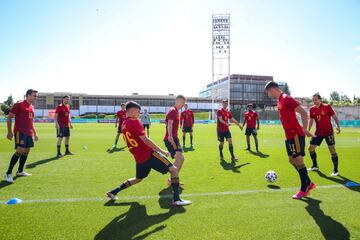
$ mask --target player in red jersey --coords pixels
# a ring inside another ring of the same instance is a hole
[[[120,110],[116,113],[116,117],[115,128],[117,128],[117,133],[114,144],[112,148],[115,149],[117,148],[117,144],[119,139],[120,134],[122,133],[121,128],[123,122],[126,118],[126,114],[125,105],[124,103],[121,103],[121,110]]]
[[[172,158],[175,159],[174,164],[177,168],[179,172],[180,172],[184,159],[183,153],[180,144],[178,136],[178,130],[180,122],[179,115],[179,109],[181,109],[185,104],[186,98],[182,95],[178,95],[175,100],[175,106],[171,107],[169,111],[166,115],[165,123],[166,125],[166,129],[165,133],[164,140],[165,145],[170,153]]]
[[[190,145],[192,149],[193,147],[193,132],[194,118],[194,114],[192,110],[188,109],[188,105],[186,104],[185,103],[184,108],[185,110],[181,113],[180,118],[180,126],[182,127],[182,131],[183,135],[182,134],[183,142],[183,148],[185,148],[186,134],[187,133],[189,133],[190,137]]]
[[[313,164],[308,170],[313,171],[318,171],[319,169],[317,162],[316,147],[321,145],[324,138],[329,149],[334,167],[333,171],[330,176],[338,176],[338,156],[335,147],[335,141],[332,123],[331,122],[331,118],[333,118],[336,124],[336,128],[338,135],[340,132],[340,126],[339,121],[334,111],[330,105],[322,103],[321,96],[317,93],[313,95],[313,101],[314,105],[310,109],[310,116],[309,131],[310,131],[315,120],[316,126],[315,137],[312,138],[310,142],[309,151]]]
[[[163,174],[170,173],[171,177],[171,184],[173,191],[173,200],[172,204],[175,206],[181,206],[188,205],[192,202],[186,200],[182,200],[179,195],[179,179],[178,170],[165,156],[169,156],[169,153],[158,146],[146,135],[142,124],[139,118],[141,107],[135,102],[131,101],[126,103],[126,108],[127,116],[122,125],[122,133],[129,150],[134,156],[136,164],[136,177],[128,179],[118,187],[106,193],[109,198],[113,200],[117,200],[116,194],[124,189],[140,182],[147,177],[151,170],[153,169]]]
[[[249,104],[247,105],[248,111],[244,113],[244,119],[242,127],[243,129],[246,123],[246,129],[245,133],[247,142],[247,148],[246,150],[250,151],[251,147],[250,146],[250,135],[253,135],[257,153],[258,151],[258,145],[257,130],[259,130],[259,120],[257,112],[253,110],[253,104]]]
[[[306,112],[295,99],[290,96],[286,94],[281,90],[276,82],[270,81],[265,85],[265,90],[269,97],[272,97],[278,100],[277,109],[278,107],[279,115],[282,124],[285,131],[286,139],[285,143],[290,163],[295,167],[299,174],[301,182],[301,186],[300,191],[293,195],[293,199],[300,199],[306,196],[311,192],[309,191],[313,189],[317,186],[310,179],[304,162],[305,150],[304,152],[305,144],[305,135],[309,137],[314,136],[307,130],[308,122],[308,116]],[[302,127],[299,123],[296,114],[297,111],[301,115],[302,123]]]
[[[65,137],[65,155],[72,155],[72,154],[69,149],[70,129],[71,128],[72,129],[73,127],[71,123],[70,108],[69,101],[70,103],[70,96],[67,95],[62,98],[62,103],[57,106],[54,119],[57,137],[57,157],[60,158],[62,157],[61,150],[61,143],[63,138]]]
[[[240,127],[242,131],[242,127],[235,118],[233,118],[232,114],[228,109],[228,100],[223,100],[222,103],[222,108],[217,111],[217,135],[219,143],[220,161],[224,161],[223,151],[224,139],[226,139],[228,143],[232,161],[233,162],[239,160],[235,157],[233,149],[232,138],[229,128],[229,126],[232,124],[228,122],[230,121]]]
[[[30,176],[31,174],[24,172],[24,168],[28,155],[30,151],[30,148],[34,147],[34,140],[37,141],[38,137],[33,123],[34,113],[34,108],[32,104],[37,98],[39,92],[30,88],[26,93],[26,98],[24,101],[20,101],[14,104],[8,116],[7,121],[7,128],[8,130],[7,137],[10,141],[15,135],[15,152],[12,157],[7,171],[5,175],[5,181],[12,183],[13,179],[11,174],[14,167],[20,158],[18,170],[15,176]],[[12,119],[15,118],[15,126],[12,132]]]

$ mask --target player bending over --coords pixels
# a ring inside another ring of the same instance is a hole
[[[239,159],[235,157],[233,148],[231,132],[230,133],[229,126],[232,124],[228,122],[230,121],[229,120],[241,128],[242,131],[242,127],[232,115],[230,111],[226,108],[228,108],[228,100],[223,100],[222,103],[222,108],[217,111],[217,135],[219,143],[220,160],[222,161],[224,160],[223,151],[224,139],[226,139],[228,143],[230,153],[232,162],[234,162],[238,160]]]
[[[295,99],[288,95],[283,92],[279,87],[277,83],[271,81],[266,84],[265,90],[269,97],[272,97],[278,100],[277,106],[281,122],[285,131],[286,139],[285,143],[290,162],[295,168],[298,172],[300,177],[301,183],[300,191],[293,195],[293,199],[300,199],[309,195],[310,191],[316,187],[315,183],[310,180],[304,161],[305,151],[304,152],[305,144],[305,135],[311,138],[312,134],[307,130],[308,122],[308,117],[306,112]],[[302,127],[299,123],[296,116],[296,111],[301,115],[302,123]]]
[[[116,194],[129,187],[140,182],[147,177],[151,170],[153,169],[163,174],[170,172],[171,178],[171,186],[173,190],[173,197],[172,206],[182,206],[191,204],[191,201],[183,200],[180,198],[179,191],[179,177],[177,167],[172,164],[164,155],[168,156],[170,154],[159,147],[150,139],[146,135],[143,127],[139,118],[141,108],[138,103],[131,101],[126,103],[126,107],[127,117],[122,125],[122,132],[128,148],[135,158],[136,164],[136,177],[128,179],[119,186],[106,194],[111,200],[117,200]]]
[[[310,109],[310,116],[309,131],[311,130],[314,120],[316,124],[315,138],[314,136],[310,142],[309,151],[313,164],[308,170],[313,171],[318,171],[319,169],[317,162],[316,147],[321,145],[324,138],[329,149],[334,167],[333,171],[330,176],[338,176],[338,156],[335,147],[335,141],[332,123],[331,122],[331,117],[333,118],[336,124],[336,128],[338,135],[340,132],[340,128],[339,121],[334,111],[330,105],[322,103],[322,99],[319,93],[313,94],[313,101],[314,105]]]

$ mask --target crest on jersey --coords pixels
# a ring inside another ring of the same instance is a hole
[[[325,115],[325,111],[321,111],[321,115]]]

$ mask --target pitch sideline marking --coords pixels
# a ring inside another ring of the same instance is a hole
[[[289,188],[284,188],[276,190],[272,189],[247,190],[237,191],[214,192],[202,193],[197,193],[183,194],[180,196],[187,197],[202,197],[213,196],[236,195],[243,195],[261,193],[276,193],[281,192],[294,191],[298,190],[298,187],[293,187]],[[61,203],[78,202],[101,201],[105,201],[108,199],[104,197],[88,197],[86,198],[66,198],[62,199],[58,198],[48,199],[43,199],[23,200],[22,204],[23,203],[45,203],[54,202]],[[169,194],[165,195],[161,195],[141,196],[128,196],[120,197],[120,200],[131,200],[152,199],[157,199],[161,198],[166,199],[171,199],[173,196]],[[347,188],[343,185],[325,185],[321,186],[317,186],[318,189],[345,188]],[[7,203],[2,202],[3,205]]]

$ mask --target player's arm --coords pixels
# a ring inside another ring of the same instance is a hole
[[[333,116],[332,114],[332,117],[334,120],[336,124],[337,135],[338,134],[341,132],[340,127],[340,123],[338,118],[335,113]]]
[[[174,120],[170,119],[169,118],[167,126],[168,140],[170,142],[173,144],[174,144],[174,142],[172,134],[173,125],[173,121]]]
[[[230,120],[232,122],[239,127],[240,127],[241,131],[243,128],[236,119],[232,117]]]
[[[312,125],[313,127],[314,119],[313,118],[310,118],[308,130],[311,131]]]
[[[58,119],[58,113],[55,113],[54,118],[55,126],[57,130],[59,128]]]
[[[145,135],[141,135],[143,136],[139,136],[142,141],[153,150],[161,153],[167,156],[169,156],[169,153],[158,146],[158,145]]]
[[[180,129],[183,125],[183,123],[184,117],[183,119],[183,115],[181,112],[180,117]]]
[[[10,140],[12,140],[13,136],[12,129],[12,120],[15,116],[15,114],[11,112],[8,114],[7,121],[7,131],[8,129],[7,138]]]
[[[69,121],[69,127],[72,128],[73,128],[71,120],[71,112],[69,112],[69,117],[68,115]]]
[[[306,111],[299,105],[295,108],[295,111],[299,113],[300,115],[302,120],[302,124],[303,130],[306,136],[310,137],[314,137],[314,136],[308,129],[308,116]]]
[[[194,117],[194,113],[192,112],[191,116],[192,114],[192,124],[193,126],[195,121]]]
[[[37,141],[38,141],[38,137],[37,132],[35,128],[35,125],[32,130],[33,130],[34,136],[34,140]]]
[[[116,116],[115,127],[116,128],[117,128],[119,120],[119,118],[120,117]]]
[[[231,124],[223,120],[222,116],[219,116],[218,119],[218,121],[226,125],[230,126]]]
[[[243,129],[246,123],[246,117],[244,115],[243,125],[242,123],[242,127]]]
[[[257,123],[257,129],[258,131],[260,127],[260,123],[258,115],[257,117],[257,121],[256,119]]]

